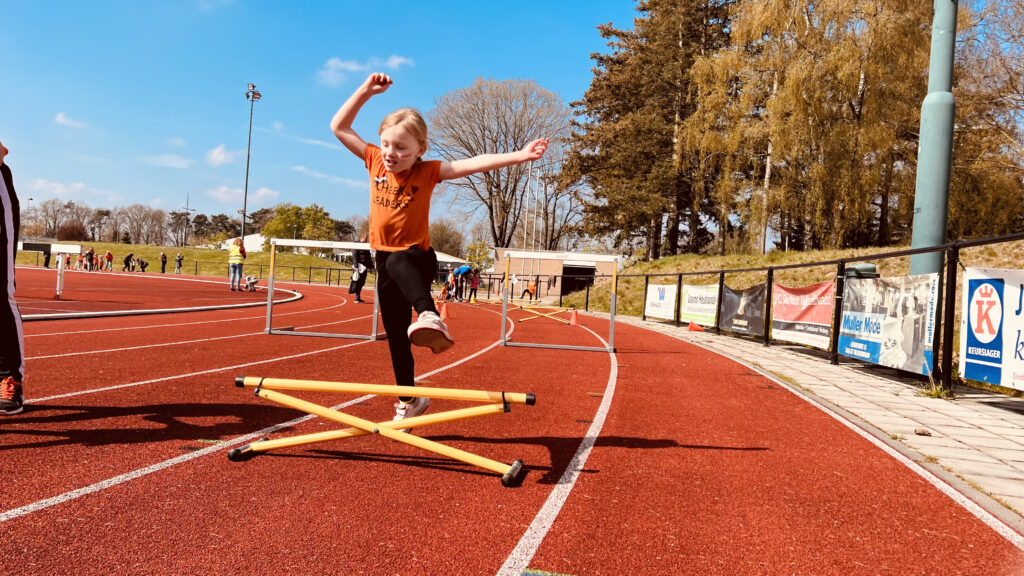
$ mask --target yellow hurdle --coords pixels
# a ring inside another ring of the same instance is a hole
[[[273,440],[262,439],[228,452],[228,458],[233,461],[247,460],[260,453],[282,448],[375,434],[503,475],[501,481],[504,486],[513,486],[521,482],[524,469],[521,459],[509,465],[403,432],[402,429],[411,428],[508,412],[512,403],[535,405],[535,396],[530,394],[422,387],[395,386],[252,377],[237,377],[234,384],[239,387],[254,387],[256,396],[345,425],[345,429],[315,433]],[[377,423],[347,414],[279,392],[274,390],[297,390],[412,397],[422,397],[485,402],[480,406],[423,415],[398,421],[391,420]]]
[[[570,320],[558,317],[555,315],[565,312],[571,311],[573,309],[550,306],[528,306],[520,305],[519,307],[522,311],[534,314],[535,315],[519,319],[519,322],[522,322],[543,317],[558,321],[566,324],[570,324]]]

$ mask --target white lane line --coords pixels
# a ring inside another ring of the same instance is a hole
[[[215,445],[116,476],[99,482],[17,508],[0,512],[0,523],[23,516],[119,485],[197,458],[211,454],[232,446],[245,443],[265,435],[297,424],[312,419],[314,415],[306,415],[287,422],[271,426],[256,432],[219,443]],[[369,343],[369,341],[362,341],[315,352],[285,357],[218,369],[106,388],[105,390],[113,389],[233,369],[239,367],[260,364]],[[423,379],[462,364],[491,350],[500,344],[499,340],[471,355],[427,373],[421,375],[416,379]],[[335,411],[374,397],[376,395],[368,395],[331,407]],[[42,401],[74,395],[74,394],[37,399]],[[506,336],[514,331],[514,323]]]
[[[563,474],[515,548],[498,571],[498,576],[519,576],[529,567],[529,563],[539,548],[568,498],[601,432],[611,405],[616,387],[617,375],[617,355],[613,352],[609,352],[610,364],[610,373],[602,401],[586,434]],[[608,343],[591,329],[581,325],[586,330],[592,334],[607,348]]]
[[[157,347],[165,347],[237,338],[265,335],[264,331],[259,332],[243,333],[224,336],[164,343],[159,343],[118,348],[111,348],[96,350],[37,356],[26,358],[26,360],[38,360],[54,358],[100,354],[113,353]],[[325,325],[336,324],[369,318],[373,316],[364,316],[356,318],[324,324],[316,324],[297,327],[298,328],[306,328]]]
[[[949,484],[897,450],[833,410],[828,406],[807,395],[801,390],[781,380],[762,368],[695,342],[686,340],[677,336],[640,327],[698,347],[738,363],[758,373],[824,412],[874,445],[920,476],[1014,545],[1024,552],[1024,536]]]
[[[36,334],[26,334],[25,338],[34,337],[55,336],[59,337],[76,334],[86,334],[102,332],[115,332],[133,330],[147,330],[155,328],[177,327],[228,322],[234,322],[255,319],[265,319],[267,315],[263,314],[258,316],[252,316],[202,321],[128,327],[120,327],[73,331]],[[343,306],[347,300],[341,298],[344,302],[320,308],[281,313],[275,313],[274,317],[320,312],[337,308]],[[188,312],[184,308],[182,312]]]

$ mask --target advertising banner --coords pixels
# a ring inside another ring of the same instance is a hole
[[[771,336],[776,340],[800,344],[825,350],[829,350],[834,300],[835,282],[825,282],[805,287],[791,288],[778,284],[773,285],[772,303]]]
[[[714,326],[718,302],[718,287],[716,283],[711,285],[683,285],[679,319],[684,322],[694,322],[706,327]]]
[[[975,268],[966,268],[962,293],[962,303],[960,341],[960,375],[970,379],[1024,391],[1024,309],[1024,271],[1014,270]]]
[[[932,367],[938,279],[938,273],[912,276],[878,279],[848,278],[845,283],[840,334],[838,343],[839,353],[845,356],[920,374],[930,374]]]
[[[720,328],[734,332],[751,335],[760,336],[764,334],[764,317],[766,288],[765,283],[742,290],[733,290],[727,286],[724,287],[720,318]]]
[[[645,303],[645,309],[644,314],[648,317],[670,320],[674,320],[677,286],[673,284],[671,285],[648,285]]]

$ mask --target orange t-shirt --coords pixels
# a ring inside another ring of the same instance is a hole
[[[385,170],[379,146],[368,143],[364,157],[370,180],[370,190],[369,243],[374,250],[399,251],[415,246],[425,250],[430,248],[429,223],[430,201],[434,187],[440,182],[440,161],[417,162],[410,170],[400,173],[390,173]]]

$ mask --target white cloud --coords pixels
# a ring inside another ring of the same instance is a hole
[[[392,55],[385,59],[373,57],[362,63],[352,60],[342,60],[337,57],[330,58],[316,73],[317,82],[332,87],[338,86],[347,80],[349,73],[362,72],[368,72],[382,68],[392,72],[403,66],[414,66],[414,61],[409,58],[397,55]]]
[[[37,178],[29,181],[28,186],[30,190],[47,194],[57,197],[66,197],[76,195],[88,189],[84,183],[78,182],[67,184]]]
[[[210,197],[224,203],[234,203],[236,202],[240,204],[243,197],[243,188],[231,188],[225,185],[220,186],[207,190],[206,194]]]
[[[265,187],[261,187],[255,191],[250,193],[250,197],[259,200],[269,200],[278,198],[281,194],[279,192]]]
[[[207,196],[226,204],[236,204],[241,205],[243,199],[244,191],[242,188],[232,188],[226,185],[222,185],[206,191]],[[249,200],[255,201],[275,199],[280,196],[280,192],[264,187],[249,192]]]
[[[194,160],[171,154],[144,156],[140,158],[141,162],[151,166],[172,168],[181,169],[188,169],[194,162]]]
[[[234,162],[236,158],[243,154],[243,151],[233,151],[227,150],[223,144],[222,144],[206,153],[206,160],[208,164],[215,167]]]
[[[284,125],[282,122],[278,121],[273,121],[272,123],[272,127],[274,131],[279,132],[283,130],[284,129]]]
[[[96,198],[101,198],[103,203],[118,203],[122,201],[122,196],[118,192],[90,187],[81,182],[64,183],[37,178],[28,181],[27,186],[41,202],[43,196],[48,196],[68,200],[74,199],[83,200],[91,204],[99,202]]]
[[[79,129],[84,129],[87,125],[82,122],[73,120],[67,117],[67,115],[63,112],[58,112],[55,118],[54,122],[60,125],[71,127]]]
[[[356,188],[367,188],[369,183],[365,180],[357,180],[334,176],[318,172],[304,166],[293,166],[292,170],[312,177],[334,183]]]
[[[178,147],[186,147],[186,142],[183,138],[177,137],[172,137],[165,140],[168,145]]]
[[[296,136],[288,134],[282,131],[275,131],[264,128],[254,128],[256,131],[273,134],[291,140],[307,144],[321,147],[333,150],[338,150],[342,149],[340,143],[336,141],[332,142]]]

